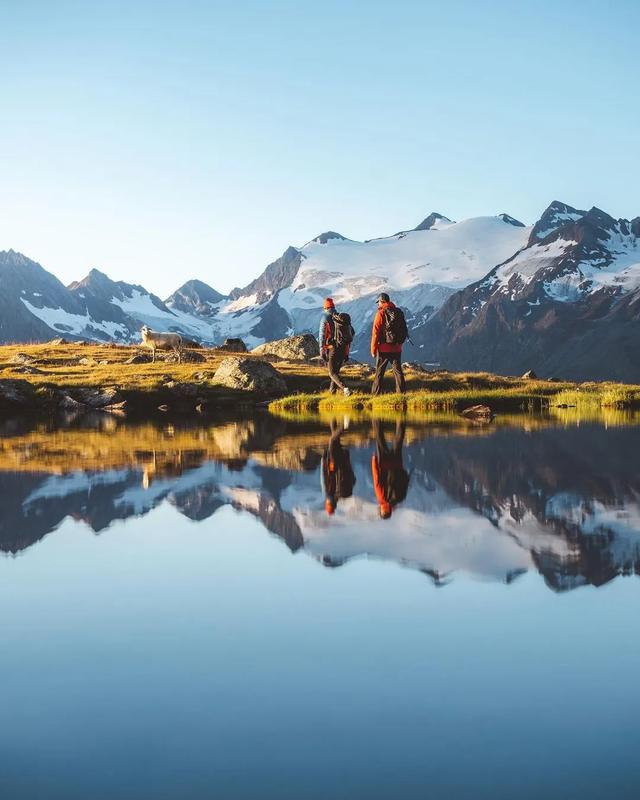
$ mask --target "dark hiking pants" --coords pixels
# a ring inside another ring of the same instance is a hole
[[[402,464],[403,451],[406,426],[404,422],[397,420],[393,442],[391,446],[388,445],[384,434],[383,427],[380,421],[374,419],[372,423],[376,445],[376,453],[380,464],[392,459]]]
[[[329,351],[327,364],[330,380],[330,393],[335,394],[338,390],[343,391],[345,387],[344,383],[340,380],[339,373],[345,361],[345,354],[340,350],[332,347]]]
[[[376,370],[372,388],[372,395],[376,395],[380,394],[382,381],[388,365],[391,364],[395,380],[396,392],[401,393],[405,392],[405,380],[401,363],[401,353],[378,353],[376,363]]]

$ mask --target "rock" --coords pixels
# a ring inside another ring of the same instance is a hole
[[[207,380],[211,377],[213,373],[209,371],[210,372],[204,371],[197,371],[192,376],[193,380],[200,382]]]
[[[206,358],[202,353],[192,350],[183,350],[180,357],[180,363],[199,363],[206,362]],[[179,363],[178,354],[173,352],[166,355],[163,359],[166,363]]]
[[[162,412],[166,412],[169,410],[169,406],[166,404],[162,404],[158,406],[157,409]]]
[[[101,410],[109,413],[122,414],[126,411],[127,407],[127,400],[123,400],[120,402],[104,406]]]
[[[78,360],[78,364],[80,365],[89,366],[95,366],[99,363],[94,358],[90,357],[83,357]]]
[[[136,353],[126,360],[124,364],[134,364],[151,363],[152,360],[151,355],[144,353]]]
[[[78,398],[81,403],[95,409],[99,409],[108,406],[112,406],[123,402],[123,396],[113,387],[106,387],[104,388],[86,388],[82,389],[77,392]]]
[[[310,334],[302,334],[264,343],[253,349],[251,353],[259,355],[275,356],[282,359],[293,360],[308,360],[319,356],[319,347],[316,338]]]
[[[63,395],[59,403],[60,408],[65,410],[72,411],[86,410],[87,407],[82,403],[77,401],[72,397],[68,395]]]
[[[44,371],[36,367],[28,365],[25,365],[14,368],[13,371],[20,374],[41,375],[46,373]]]
[[[247,348],[245,344],[242,339],[238,338],[227,338],[222,345],[215,348],[215,350],[221,351],[232,352],[247,352]]]
[[[522,375],[522,379],[538,379],[538,377],[534,370],[531,369],[527,371]]]
[[[460,412],[463,417],[476,420],[490,421],[493,416],[491,409],[485,405],[475,405],[470,407],[469,407]]]
[[[430,370],[422,364],[415,362],[405,362],[403,365],[404,369],[415,372],[421,374],[433,374],[431,369]]]
[[[199,388],[196,384],[171,380],[163,384],[164,388],[168,389],[178,396],[185,397],[194,397],[198,394]]]
[[[28,405],[35,396],[35,390],[31,383],[22,379],[5,379],[0,381],[0,405],[14,405],[21,406]]]
[[[58,337],[49,341],[47,344],[51,346],[57,346],[68,345],[69,341],[62,337]]]
[[[10,363],[24,365],[33,365],[37,360],[25,353],[19,352],[14,355],[10,360]]]
[[[286,392],[286,383],[278,371],[268,362],[247,358],[228,357],[221,362],[212,379],[213,383],[231,389],[255,392],[261,394],[281,394]]]

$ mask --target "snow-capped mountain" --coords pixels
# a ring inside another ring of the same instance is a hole
[[[221,302],[228,298],[200,280],[192,279],[184,284],[165,301],[167,307],[174,311],[201,316],[211,316],[216,313]]]
[[[414,324],[424,322],[456,290],[485,275],[489,269],[525,245],[531,230],[507,215],[475,218],[456,223],[434,211],[413,230],[403,231],[391,236],[361,242],[352,240],[334,231],[324,232],[300,248],[289,247],[279,259],[268,266],[262,275],[243,289],[234,289],[229,302],[221,305],[214,320],[220,336],[243,335],[251,345],[292,332],[315,332],[324,298],[330,294],[341,309],[351,314],[358,335],[352,352],[361,357],[367,357],[365,341],[375,308],[373,300],[380,291],[392,293],[396,301],[405,308]]]
[[[204,344],[218,344],[228,337],[242,337],[249,347],[294,333],[316,332],[324,297],[331,295],[340,309],[350,313],[357,335],[351,352],[360,361],[368,358],[368,340],[377,294],[385,290],[406,311],[414,347],[406,348],[409,360],[435,361],[450,369],[483,369],[514,375],[532,367],[543,376],[640,381],[640,218],[617,220],[595,207],[586,212],[555,200],[531,227],[505,213],[455,222],[434,211],[413,229],[366,241],[354,241],[335,231],[327,231],[300,247],[290,246],[251,283],[225,296],[198,279],[188,281],[164,302],[141,286],[113,281],[95,269],[83,280],[66,287],[36,263],[13,251],[0,253],[0,278],[2,282],[0,342],[45,340],[55,336],[128,342],[137,341],[142,323],[160,330],[177,331]]]
[[[58,335],[71,339],[129,342],[138,341],[142,323],[161,330],[178,331],[189,337],[205,343],[214,343],[214,330],[209,319],[199,314],[183,312],[178,305],[172,309],[141,286],[113,281],[95,268],[85,278],[66,287],[39,264],[16,252],[11,250],[0,253],[0,342],[46,341]]]
[[[595,207],[586,212],[554,201],[533,228],[524,247],[490,271],[488,275],[449,298],[442,308],[413,335],[432,358],[453,369],[482,369],[505,373],[518,373],[532,367],[540,374],[579,379],[611,378],[637,381],[640,376],[640,352],[638,346],[638,324],[640,317],[640,218],[617,220]]]

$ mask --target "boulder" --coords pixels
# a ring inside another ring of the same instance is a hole
[[[463,417],[474,420],[490,421],[493,416],[491,409],[485,405],[478,404],[467,408],[460,412]]]
[[[151,363],[152,358],[150,354],[144,353],[136,353],[126,360],[124,364],[132,364]]]
[[[85,388],[81,389],[76,393],[79,401],[83,404],[88,406],[94,409],[98,409],[119,404],[124,401],[122,395],[113,387],[105,387],[103,388]]]
[[[280,373],[268,362],[247,358],[228,357],[221,362],[212,379],[212,383],[236,390],[250,391],[265,395],[282,394],[286,391],[286,384]]]
[[[122,415],[126,412],[128,404],[126,400],[122,400],[121,402],[116,403],[105,406],[101,408],[102,411],[118,415]]]
[[[428,369],[426,366],[417,362],[405,362],[403,365],[404,369],[417,373],[422,374],[428,374],[432,375],[433,371]]]
[[[83,403],[79,402],[72,397],[68,395],[63,395],[60,401],[59,405],[61,409],[71,411],[77,411],[86,410],[87,408]]]
[[[95,366],[98,364],[97,360],[91,357],[83,357],[78,360],[78,364],[80,365],[89,366]]]
[[[199,363],[206,362],[206,357],[201,353],[194,350],[182,350],[180,357],[180,363]],[[173,352],[168,354],[162,359],[167,363],[179,363],[178,353]]]
[[[27,354],[22,352],[18,352],[10,359],[10,363],[14,364],[25,365],[30,365],[34,364],[36,360],[31,356]]]
[[[199,393],[199,388],[196,384],[171,380],[163,384],[163,387],[169,390],[178,396],[187,397],[194,397]]]
[[[247,348],[245,344],[242,339],[238,338],[227,338],[222,345],[214,348],[219,351],[234,352],[247,352]]]
[[[21,374],[40,375],[46,374],[45,372],[37,367],[25,364],[26,365],[15,367],[13,370],[13,372]]]
[[[527,371],[522,375],[522,379],[538,379],[538,377],[534,370],[531,369]]]
[[[27,405],[34,399],[35,393],[34,387],[28,381],[21,379],[4,379],[0,381],[0,405],[22,406]]]
[[[293,360],[309,360],[319,356],[319,348],[317,340],[312,334],[302,334],[264,343],[253,349],[252,353],[257,355],[274,356],[282,359]]]
[[[69,341],[62,337],[58,337],[49,341],[47,344],[51,346],[57,346],[68,345]]]

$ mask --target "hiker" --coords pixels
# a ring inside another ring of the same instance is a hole
[[[351,497],[356,480],[351,464],[349,450],[344,448],[340,438],[345,429],[333,419],[330,424],[331,433],[329,443],[322,457],[322,465],[321,476],[323,493],[325,497],[325,510],[328,515],[334,515],[339,499]]]
[[[388,293],[381,293],[377,299],[378,309],[373,322],[371,345],[371,355],[376,361],[376,370],[371,392],[374,396],[380,394],[382,381],[388,365],[391,364],[395,378],[396,392],[402,394],[405,390],[405,380],[401,362],[402,346],[408,337],[408,331],[404,314],[390,299]]]
[[[351,325],[351,317],[347,314],[337,312],[332,297],[327,297],[323,304],[323,315],[320,322],[319,333],[318,337],[321,355],[327,366],[330,379],[330,393],[335,394],[339,389],[346,397],[352,393],[344,384],[339,377],[340,370],[344,364],[348,360],[350,347],[354,335],[354,331]]]
[[[397,420],[394,439],[391,448],[387,445],[380,420],[374,420],[372,424],[376,444],[376,448],[372,458],[371,465],[374,488],[379,507],[379,514],[382,519],[390,518],[394,508],[406,498],[409,482],[409,475],[403,464],[402,454],[405,432],[405,423]]]

